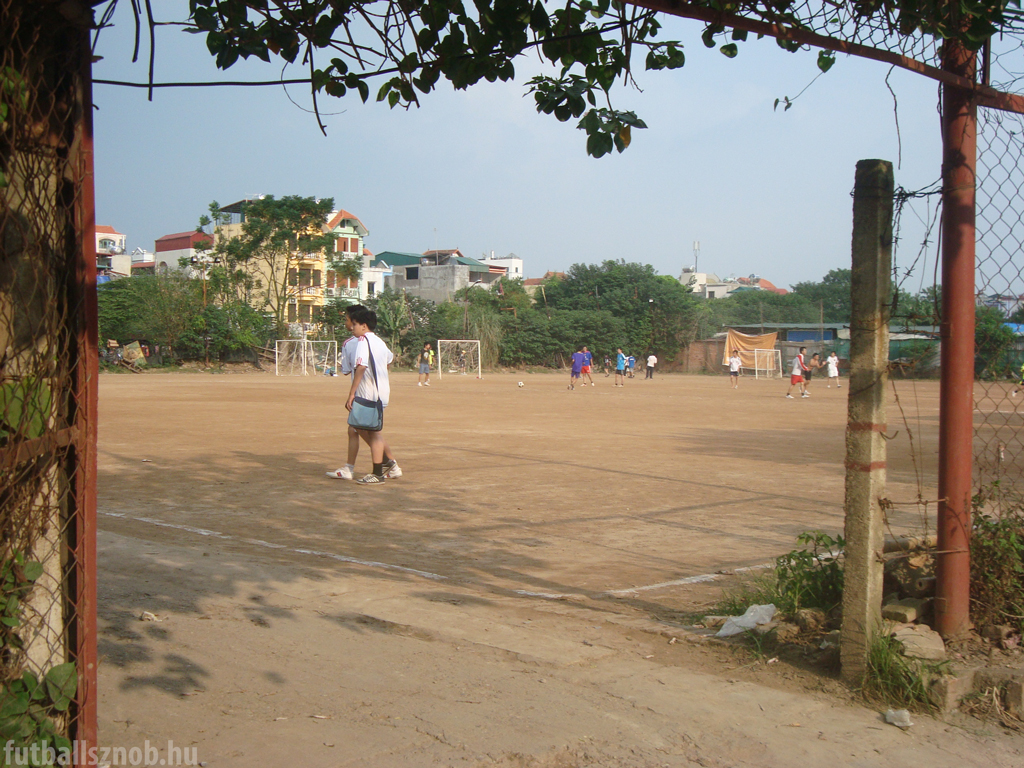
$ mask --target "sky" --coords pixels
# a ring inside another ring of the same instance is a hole
[[[702,45],[700,22],[665,17],[661,39],[681,39],[688,61],[674,72],[636,72],[640,88],[616,87],[615,107],[635,110],[647,124],[624,153],[593,159],[586,154],[584,132],[536,111],[524,84],[539,68],[535,60],[523,59],[516,82],[477,85],[460,92],[443,83],[419,107],[404,111],[353,97],[320,99],[328,136],[319,133],[304,87],[158,89],[150,103],[144,90],[98,84],[94,86],[97,220],[127,235],[128,248],[152,249],[162,235],[194,229],[212,200],[224,204],[261,194],[327,197],[360,218],[369,231],[364,244],[373,252],[459,248],[465,256],[517,254],[528,278],[613,258],[652,264],[659,273],[675,276],[695,262],[694,242],[701,244],[695,266],[723,277],[758,275],[781,287],[820,279],[831,269],[849,268],[854,174],[857,160],[875,158],[894,162],[897,186],[921,190],[939,179],[941,154],[936,82],[883,64],[839,55],[835,66],[817,81],[816,52],[786,53],[770,39],[742,44],[735,60]],[[165,26],[157,29],[155,82],[275,79],[284,63],[241,62],[225,72],[217,70],[202,37]],[[112,28],[100,34],[93,78],[145,82],[148,48],[133,65],[134,24],[128,2],[121,1]],[[917,200],[905,214],[898,264],[913,264],[934,200]],[[935,254],[927,254],[906,286],[913,292],[932,281]],[[153,5],[162,20],[184,19],[188,2],[169,0]],[[776,99],[795,96],[810,84],[789,111],[772,109]],[[304,77],[301,67],[288,67],[285,77]]]

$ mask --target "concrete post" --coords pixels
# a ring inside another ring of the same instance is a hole
[[[854,195],[854,215],[852,245],[852,298],[845,497],[845,573],[840,653],[843,679],[857,685],[866,673],[869,645],[881,622],[883,529],[883,516],[879,501],[885,494],[886,447],[884,437],[886,429],[886,395],[889,337],[889,309],[892,283],[891,266],[892,220],[894,184],[892,163],[880,160],[865,160],[857,162]]]

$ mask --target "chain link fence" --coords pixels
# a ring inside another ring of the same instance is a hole
[[[86,237],[92,230],[91,151],[86,78],[91,10],[87,2],[52,3],[0,0],[0,335],[0,635],[0,741],[17,749],[37,744],[70,749],[70,740],[94,738],[95,634],[87,625],[94,610],[95,568],[85,515],[89,497],[86,463],[92,459],[89,420],[94,420],[95,345],[86,329],[90,318]]]

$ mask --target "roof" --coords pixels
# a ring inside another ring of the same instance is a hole
[[[562,272],[552,271],[547,271],[542,278],[531,278],[523,280],[523,285],[526,286],[540,285],[545,283],[552,279],[565,279],[566,275]]]
[[[358,234],[365,236],[370,234],[357,216],[343,209],[331,213],[326,225],[328,230],[332,231],[339,226],[346,220],[354,222],[354,228]]]
[[[422,257],[420,254],[397,252],[386,251],[378,254],[370,264],[371,267],[378,267],[383,263],[391,267],[400,266],[416,266],[420,264]]]
[[[453,249],[436,249],[428,250],[423,253],[423,256],[449,256],[461,258],[465,258],[461,253],[458,248]]]
[[[454,256],[451,260],[458,264],[469,266],[471,272],[482,272],[489,273],[491,272],[491,268],[479,261],[470,257],[460,256]]]
[[[210,235],[204,232],[199,232],[195,230],[191,230],[183,232],[170,234],[162,236],[155,241],[157,243],[168,240],[194,236],[195,235],[200,235],[205,239],[213,239]]]
[[[95,225],[95,232],[98,234],[111,234],[124,235],[112,227],[107,225]]]

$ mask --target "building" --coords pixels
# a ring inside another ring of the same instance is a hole
[[[777,287],[769,281],[756,275],[738,278],[730,277],[722,279],[713,273],[704,273],[698,272],[692,267],[684,267],[678,281],[690,287],[693,295],[705,298],[724,298],[737,291],[748,290],[765,290],[781,295],[786,295],[788,291]]]
[[[155,241],[154,267],[158,273],[179,269],[183,259],[185,264],[189,266],[189,277],[195,277],[198,273],[195,266],[205,259],[203,252],[211,247],[213,243],[213,236],[201,231],[194,230],[166,235]]]
[[[312,323],[318,309],[334,299],[343,298],[359,301],[381,290],[386,270],[372,267],[373,255],[364,245],[364,238],[370,233],[356,215],[344,210],[338,210],[331,213],[321,227],[323,232],[335,235],[334,252],[325,252],[293,254],[274,263],[265,260],[248,265],[249,272],[261,285],[265,306],[275,312],[284,304],[283,319],[288,323]],[[214,239],[229,239],[241,235],[246,218],[245,207],[254,200],[247,198],[220,208],[227,221],[218,224]],[[358,260],[360,276],[356,278],[340,277],[332,267],[332,262]]]
[[[396,259],[397,255],[411,258],[412,254],[399,254],[391,253],[390,258],[398,263],[390,265],[393,272],[386,278],[387,286],[396,291],[402,291],[437,304],[451,299],[457,291],[470,286],[489,287],[507,274],[507,268],[496,264],[489,264],[465,256],[457,249],[427,251],[419,257],[418,263],[399,263],[407,259]]]
[[[563,280],[566,276],[564,272],[547,271],[542,278],[529,278],[523,280],[523,286],[527,294],[535,298],[537,293],[543,294],[543,286],[551,280]]]
[[[385,276],[390,272],[387,268],[374,266],[375,260],[373,255],[364,245],[364,239],[369,233],[358,217],[344,210],[340,210],[331,214],[325,226],[325,232],[337,235],[333,259],[337,261],[358,258],[361,272],[358,280],[336,277],[332,270],[326,268],[325,298],[343,297],[358,301],[373,296],[383,289]]]
[[[117,277],[127,276],[131,274],[131,259],[126,250],[126,236],[107,225],[97,225],[95,229],[96,241],[97,271],[98,276]]]
[[[523,260],[513,253],[509,253],[506,257],[496,257],[493,251],[481,261],[488,266],[500,266],[505,267],[507,277],[514,279],[522,279],[525,277]]]

